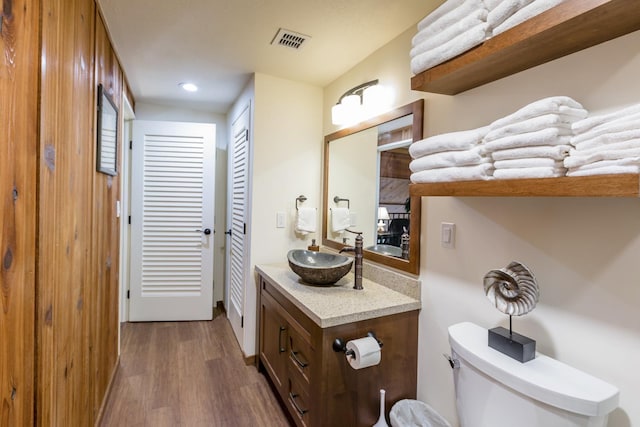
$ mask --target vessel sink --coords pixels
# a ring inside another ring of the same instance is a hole
[[[333,284],[339,280],[350,271],[353,263],[353,259],[342,255],[325,253],[299,249],[294,249],[287,252],[287,257],[290,268],[306,283],[316,285],[329,285]]]
[[[402,249],[399,247],[386,244],[378,244],[364,248],[367,250],[379,253],[385,255],[397,257],[402,257]]]

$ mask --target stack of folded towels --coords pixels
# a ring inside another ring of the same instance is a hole
[[[417,74],[448,60],[482,43],[491,32],[486,21],[488,12],[483,0],[448,0],[418,23],[418,33],[412,38],[411,61],[412,73]]]
[[[551,8],[556,6],[566,0],[484,0],[490,10],[487,19],[491,29],[491,35],[495,36]]]
[[[605,114],[588,117],[583,120],[573,123],[572,128],[574,134],[571,139],[572,149],[569,156],[563,162],[568,169],[567,176],[579,176],[605,174],[632,173],[640,173],[640,104],[636,104],[620,110]]]
[[[413,159],[410,165],[411,175],[410,179],[414,183],[441,182],[490,179],[493,171],[491,160],[482,152],[480,144],[487,133],[489,127],[436,135],[413,143],[409,148],[409,152]]]
[[[492,175],[496,179],[543,178],[564,176],[566,172],[563,160],[570,152],[571,124],[586,117],[588,113],[577,101],[565,96],[555,96],[536,101],[503,118],[497,120],[489,125],[489,131],[484,138],[482,147],[483,153],[491,156],[495,170]]]

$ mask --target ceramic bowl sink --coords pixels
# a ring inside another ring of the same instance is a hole
[[[397,257],[402,257],[402,250],[400,247],[384,244],[378,244],[371,246],[365,248],[365,249],[385,255]]]
[[[330,285],[336,282],[349,272],[353,263],[353,259],[345,256],[334,254],[324,253],[299,249],[295,249],[288,252],[287,257],[289,265],[293,272],[300,276],[303,281],[309,284],[318,285]]]

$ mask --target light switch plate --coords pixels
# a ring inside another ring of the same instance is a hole
[[[277,212],[276,215],[276,228],[284,228],[285,226],[285,212]]]
[[[441,222],[441,245],[442,247],[451,249],[455,248],[455,231],[456,227],[454,223]]]

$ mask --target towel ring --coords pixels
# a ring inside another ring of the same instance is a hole
[[[347,208],[351,209],[350,208],[350,200],[345,198],[340,198],[339,196],[335,196],[333,199],[334,203],[338,204],[340,202],[346,201],[347,203]]]
[[[302,195],[301,195],[296,198],[296,210],[298,210],[298,203],[301,202],[301,203],[306,201],[307,200],[306,196]]]

